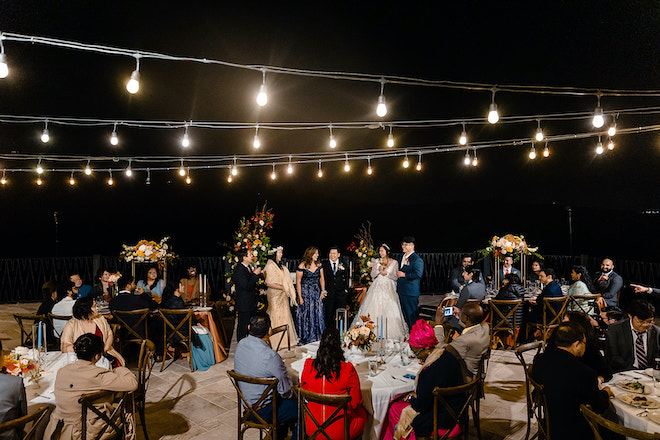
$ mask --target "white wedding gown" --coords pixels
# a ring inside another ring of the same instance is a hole
[[[408,340],[409,334],[408,329],[403,316],[398,294],[396,288],[398,262],[394,260],[388,265],[385,277],[379,273],[380,264],[379,260],[374,260],[374,265],[372,269],[372,277],[373,281],[366,294],[358,313],[354,319],[353,325],[361,322],[360,316],[369,314],[371,319],[376,325],[380,326],[381,315],[383,318],[383,323],[387,318],[387,324],[383,331],[383,336],[389,339],[396,339],[400,341]],[[376,336],[380,336],[380,331],[378,328]]]

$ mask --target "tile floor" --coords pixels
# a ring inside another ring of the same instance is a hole
[[[150,440],[161,439],[228,440],[237,438],[237,412],[236,394],[225,372],[233,367],[235,339],[227,360],[214,366],[205,372],[191,372],[186,360],[179,360],[160,373],[160,363],[155,366],[148,389],[146,415]],[[512,351],[494,351],[489,366],[486,383],[486,396],[481,405],[481,425],[484,440],[524,439],[526,430],[526,407],[524,395],[524,378],[522,368]],[[0,339],[6,351],[19,344],[20,336],[18,326],[12,317],[12,313],[35,313],[38,303],[0,305]],[[250,440],[259,438],[257,430],[249,430],[245,438]],[[422,298],[426,304],[439,301],[438,297]],[[475,430],[470,429],[470,438],[476,438]],[[138,426],[138,438],[142,439],[141,428]]]

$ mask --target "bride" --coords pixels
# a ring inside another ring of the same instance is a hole
[[[367,292],[364,300],[353,322],[353,326],[360,322],[360,316],[369,315],[372,320],[380,326],[380,316],[387,320],[387,338],[402,341],[408,338],[408,329],[403,317],[402,310],[396,288],[398,262],[392,258],[390,246],[383,244],[378,248],[380,259],[374,259],[371,274],[373,281]],[[385,328],[383,333],[385,337]]]

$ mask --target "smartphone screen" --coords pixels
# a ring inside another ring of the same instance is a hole
[[[453,312],[453,308],[451,307],[445,307],[444,310],[444,316],[449,317],[447,316],[452,316]]]

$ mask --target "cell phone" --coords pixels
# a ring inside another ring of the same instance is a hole
[[[402,377],[407,378],[413,380],[415,379],[415,375],[409,374],[407,374]]]
[[[449,306],[451,307],[444,307],[443,309],[445,318],[453,315],[453,307]]]

